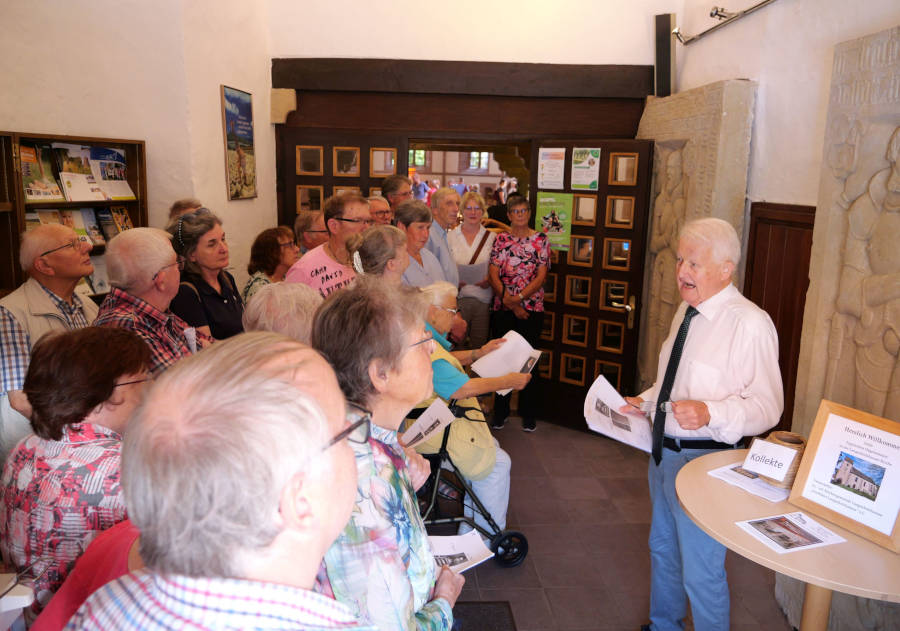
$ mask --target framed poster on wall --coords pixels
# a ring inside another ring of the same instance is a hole
[[[221,84],[222,115],[225,150],[226,182],[229,200],[246,199],[257,197],[252,101],[252,94]]]

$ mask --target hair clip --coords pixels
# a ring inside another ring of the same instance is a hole
[[[184,220],[184,215],[179,216],[177,224],[177,237],[180,244],[182,251],[186,248],[182,236],[182,228]]]
[[[354,270],[357,274],[363,275],[365,274],[362,262],[361,257],[358,250],[354,251],[351,257],[352,262],[352,266]]]

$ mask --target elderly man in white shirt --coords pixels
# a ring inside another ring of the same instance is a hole
[[[743,436],[756,435],[776,425],[783,410],[783,388],[779,369],[777,334],[769,315],[740,294],[731,280],[740,258],[740,243],[733,227],[721,219],[705,218],[687,223],[679,237],[676,270],[679,292],[683,300],[674,317],[668,338],[661,347],[657,382],[639,396],[625,399],[635,407],[646,401],[653,401],[654,445],[648,476],[653,514],[650,533],[651,571],[650,623],[642,629],[661,631],[682,630],[688,598],[696,631],[728,630],[730,622],[728,586],[724,567],[725,547],[706,535],[681,509],[675,490],[676,473],[690,460],[715,450],[733,448]]]

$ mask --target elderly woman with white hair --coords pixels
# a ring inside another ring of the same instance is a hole
[[[185,260],[176,255],[171,244],[171,236],[162,229],[139,227],[122,232],[111,239],[106,248],[106,265],[112,289],[102,304],[94,326],[120,328],[134,331],[146,342],[152,352],[151,373],[156,374],[166,369],[180,359],[211,343],[212,339],[190,327],[186,322],[169,310],[170,303],[179,290],[181,272]]]
[[[246,306],[243,315],[243,323],[245,331],[269,331],[281,334],[306,344],[310,343],[312,327],[316,311],[323,302],[321,294],[311,287],[298,283],[279,283],[266,285],[256,291]]]
[[[420,402],[416,407],[420,411],[426,409],[438,396],[447,403],[454,402],[458,419],[450,425],[447,447],[451,459],[466,479],[471,483],[473,490],[501,530],[505,529],[509,495],[511,459],[499,446],[487,426],[477,396],[505,388],[522,389],[530,380],[530,374],[514,372],[495,378],[470,378],[462,367],[500,346],[506,340],[498,339],[489,341],[479,349],[451,352],[445,336],[449,331],[456,308],[457,287],[447,282],[440,282],[424,287],[423,291],[430,303],[426,324],[436,342],[431,355],[434,393]],[[437,434],[416,446],[417,451],[428,454],[437,453],[441,447],[442,435]],[[474,523],[486,532],[491,532],[490,527],[481,515],[474,516]],[[467,501],[464,514],[473,519],[473,511]],[[471,530],[466,524],[461,524],[461,533]]]
[[[465,579],[445,566],[438,571],[419,510],[406,454],[398,441],[397,430],[411,407],[431,394],[431,337],[423,326],[426,307],[419,292],[363,277],[347,288],[331,295],[317,312],[311,343],[332,364],[346,398],[362,415],[371,414],[371,438],[366,444],[354,445],[358,474],[357,503],[347,526],[325,555],[325,573],[320,574],[318,589],[350,607],[359,617],[385,631],[418,630],[449,631],[453,623],[452,610]]]

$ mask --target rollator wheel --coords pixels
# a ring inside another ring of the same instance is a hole
[[[495,553],[495,560],[498,565],[509,568],[518,566],[523,562],[528,552],[528,543],[524,534],[520,532],[508,530],[500,532],[491,539],[490,549]]]

